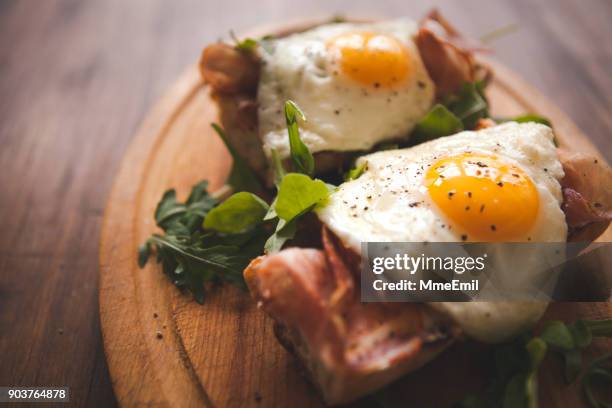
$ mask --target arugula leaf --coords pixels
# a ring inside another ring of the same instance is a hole
[[[250,52],[254,51],[258,44],[257,40],[248,37],[242,40],[239,40],[233,31],[234,30],[230,30],[230,35],[233,40],[234,40],[235,44],[235,48],[241,51]]]
[[[165,192],[162,197],[156,208],[154,216],[157,224],[160,228],[164,228],[173,222],[186,211],[186,207],[183,205],[176,202],[176,193],[174,189],[172,189]]]
[[[331,23],[342,23],[347,22],[347,20],[346,16],[339,14],[335,14],[337,15],[332,16],[330,20],[328,21]]]
[[[218,232],[234,234],[243,232],[252,228],[262,222],[264,217],[268,211],[268,205],[258,197],[251,193],[245,192],[239,192],[230,197],[218,206],[212,209],[205,217],[203,226],[206,229],[214,230]]]
[[[313,208],[318,204],[324,201],[329,195],[329,190],[327,186],[323,181],[317,179],[313,180],[305,174],[289,173],[283,179],[280,184],[276,203],[274,207],[278,217],[286,221],[289,221]]]
[[[547,349],[547,345],[541,338],[535,337],[526,344],[526,349],[529,355],[530,361],[530,368],[526,378],[525,391],[527,407],[532,408],[537,408],[538,404],[538,395],[537,376],[538,370],[546,354]]]
[[[288,222],[282,219],[279,219],[274,233],[269,237],[264,246],[265,253],[272,253],[280,251],[287,240],[288,241],[294,237],[297,229],[297,218]]]
[[[526,114],[509,119],[505,119],[497,120],[502,122],[513,121],[518,123],[522,123],[533,122],[543,124],[547,126],[552,127],[551,122],[546,118],[539,115],[533,114]]]
[[[567,325],[559,321],[550,321],[543,327],[542,336],[550,344],[552,349],[556,351],[562,356],[564,364],[564,375],[567,382],[571,383],[577,379],[582,368],[582,357],[581,350],[589,346],[592,340],[593,336],[601,336],[612,335],[612,319],[605,319],[601,320],[577,320],[575,323]]]
[[[270,41],[276,37],[269,35],[262,37],[259,41],[259,45],[261,50],[262,50],[266,53],[270,54],[274,53],[275,45],[274,41]]]
[[[278,186],[285,175],[286,171],[283,166],[282,161],[277,150],[273,148],[271,151],[271,155],[272,167],[274,171],[275,184]]]
[[[554,320],[546,323],[542,329],[541,338],[552,347],[558,350],[572,350],[575,346],[572,334],[566,325],[562,321]]]
[[[330,195],[330,190],[325,183],[317,179],[313,180],[307,175],[296,173],[288,173],[283,178],[278,187],[278,194],[267,213],[263,219],[266,220],[278,219],[275,231],[269,238],[266,243],[264,248],[266,253],[276,252],[280,250],[287,240],[291,239],[295,236],[298,219],[303,215],[311,210],[317,205],[321,204]]]
[[[312,176],[314,173],[314,157],[308,148],[301,139],[299,133],[299,129],[297,121],[298,115],[302,120],[306,120],[304,114],[296,104],[293,101],[289,100],[285,102],[285,118],[289,137],[290,151],[291,158],[297,170],[301,173]]]
[[[180,203],[176,201],[176,192],[172,189],[165,192],[157,206],[155,212],[156,225],[165,230],[171,230],[182,235],[187,235],[193,232],[203,219],[205,214],[217,204],[217,200],[209,195],[207,191],[208,181],[203,181],[193,186],[189,197],[185,203]]]
[[[250,261],[250,257],[242,254],[240,247],[219,245],[207,248],[202,247],[196,243],[187,243],[172,236],[155,235],[150,239],[156,246],[164,271],[177,287],[188,289],[200,304],[204,299],[204,282],[213,282],[230,283],[245,289],[242,277],[242,271]]]
[[[200,248],[196,246],[188,247],[184,245],[183,241],[173,236],[163,236],[155,233],[150,239],[150,243],[164,246],[168,249],[183,257],[183,261],[192,261],[220,270],[225,270],[231,273],[235,264],[235,260],[232,256],[237,252],[238,248],[227,246],[220,246],[208,248]]]
[[[593,334],[592,331],[585,320],[578,320],[572,325],[568,326],[570,331],[576,348],[580,348],[580,349],[588,347],[591,343]]]
[[[452,135],[464,129],[462,121],[453,113],[444,106],[440,104],[436,104],[428,113],[424,118],[419,121],[414,130],[412,136],[414,144],[418,144],[444,136]]]
[[[529,355],[530,365],[530,370],[533,371],[537,370],[544,358],[546,354],[547,348],[547,344],[543,339],[538,337],[534,337],[525,346],[527,351]]]
[[[262,186],[260,182],[248,165],[243,160],[231,144],[224,132],[218,124],[212,123],[211,125],[222,140],[232,157],[233,163],[227,182],[229,184],[237,191],[262,191]]]
[[[150,256],[151,250],[151,244],[148,240],[138,248],[138,264],[140,268],[143,268],[146,264]]]
[[[269,207],[268,211],[264,217],[263,220],[266,221],[272,220],[276,218],[278,218],[278,216],[276,212],[275,207],[277,201],[277,197],[276,196]]]
[[[349,181],[354,180],[358,178],[363,174],[367,167],[367,161],[364,160],[361,164],[351,169],[345,174],[344,179],[345,181]]]
[[[187,200],[183,203],[177,201],[175,190],[168,190],[163,196],[155,211],[156,222],[165,234],[154,234],[138,249],[138,263],[141,268],[145,266],[153,251],[157,252],[157,260],[162,266],[163,271],[177,287],[190,291],[197,302],[202,303],[205,297],[205,282],[229,283],[244,288],[242,272],[252,258],[262,253],[267,233],[257,226],[249,231],[239,234],[219,235],[214,231],[205,232],[202,228],[203,221],[218,203],[216,199],[207,193],[207,182],[200,182],[194,186]],[[267,205],[259,203],[261,218],[267,210]]]
[[[489,117],[488,105],[481,88],[477,84],[470,82],[466,82],[458,93],[448,98],[444,104],[447,108],[461,120],[465,129],[473,129],[479,119]]]
[[[480,118],[489,118],[488,103],[484,94],[484,90],[487,84],[481,80],[477,82],[466,82],[456,94],[448,96],[444,101],[433,106],[431,110],[422,118],[413,131],[411,141],[412,145],[417,144],[445,136],[454,134],[465,129],[473,129]]]

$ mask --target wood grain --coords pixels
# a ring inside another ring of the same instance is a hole
[[[259,24],[282,21],[300,16],[327,16],[344,11],[367,17],[408,15],[418,19],[433,3],[409,4],[401,0],[373,2],[366,0],[320,0],[296,3],[277,0],[258,2],[243,0],[169,2],[162,0],[94,0],[85,2],[72,0],[3,0],[0,6],[0,241],[0,385],[69,385],[72,389],[72,406],[110,406],[115,403],[102,348],[97,309],[97,242],[105,203],[122,155],[146,112],[182,71],[198,57],[202,45],[224,36],[231,27],[239,32]],[[496,58],[520,73],[570,115],[609,160],[612,156],[612,76],[612,49],[605,44],[612,35],[612,6],[608,0],[479,1],[440,0],[435,2],[464,32],[477,36],[510,22],[520,22],[519,31],[495,42]]]
[[[253,301],[244,293],[229,287],[212,294],[203,307],[173,288],[155,264],[150,263],[141,271],[136,264],[137,247],[157,228],[149,217],[164,191],[171,186],[184,195],[192,185],[204,177],[210,180],[212,190],[219,187],[226,177],[230,160],[225,149],[208,124],[216,120],[216,108],[194,67],[185,73],[168,94],[149,115],[124,158],[117,181],[111,193],[101,239],[100,262],[100,311],[106,351],[117,398],[126,406],[156,403],[187,405],[211,404],[215,406],[254,406],[263,401],[270,406],[321,406],[316,394],[300,376],[294,360],[275,340],[270,319],[256,309]],[[463,396],[465,391],[481,381],[478,375],[465,370],[466,358],[478,361],[482,352],[471,343],[456,346],[430,368],[401,380],[393,388],[419,406],[449,406]],[[547,115],[555,124],[559,145],[599,155],[594,146],[559,109],[505,67],[491,60],[496,77],[488,92],[495,113],[504,116],[515,115],[529,111]],[[582,399],[576,388],[563,388],[555,370],[543,370],[541,396],[546,406],[569,407],[580,406]],[[574,320],[577,316],[612,316],[610,304],[554,304],[548,315]],[[597,355],[610,348],[612,343],[598,342],[588,352]],[[432,393],[431,386],[438,383],[452,385],[447,393]],[[604,239],[610,239],[611,228]]]

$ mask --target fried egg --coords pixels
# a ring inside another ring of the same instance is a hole
[[[556,154],[552,130],[546,126],[534,123],[517,124],[512,122],[482,130],[463,132],[406,149],[379,152],[359,158],[357,165],[365,164],[365,171],[358,179],[342,184],[331,196],[327,205],[316,211],[319,219],[349,247],[361,254],[361,242],[565,242],[567,237],[567,225],[561,208],[562,194],[559,182],[564,173]],[[505,301],[501,302],[439,302],[429,304],[452,317],[467,335],[480,341],[497,342],[506,340],[535,324],[546,310],[547,302]],[[537,275],[531,272],[541,252],[534,246],[533,254],[522,251],[521,258],[512,253],[499,253],[502,264],[496,265],[497,277],[510,282],[510,287],[531,286],[548,278],[550,272],[542,271]]]
[[[258,109],[259,131],[266,154],[275,148],[283,158],[290,155],[283,108],[286,100],[290,99],[296,102],[304,112],[307,120],[300,124],[302,139],[312,152],[327,151],[351,151],[368,150],[378,143],[407,136],[416,124],[432,106],[435,92],[434,85],[428,75],[412,37],[418,28],[413,21],[403,19],[371,24],[338,23],[320,26],[311,30],[279,39],[269,40],[260,49],[262,68],[258,91]]]
[[[566,240],[567,228],[564,214],[561,209],[562,195],[559,181],[563,176],[562,167],[556,156],[552,130],[548,126],[532,123],[520,124],[512,122],[481,130],[463,132],[406,149],[383,151],[361,157],[356,165],[365,164],[365,171],[358,179],[342,184],[331,196],[328,204],[318,211],[319,219],[358,253],[362,242],[446,242],[461,241],[484,242],[562,242]]]

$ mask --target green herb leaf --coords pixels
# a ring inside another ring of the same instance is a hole
[[[155,219],[158,226],[167,232],[170,232],[176,235],[189,235],[200,225],[206,213],[217,204],[217,200],[210,196],[206,191],[208,182],[202,181],[194,186],[188,199],[185,203],[180,203],[176,201],[176,194],[174,190],[169,190],[165,192],[156,209],[155,214]]]
[[[232,157],[233,163],[227,182],[229,184],[237,191],[247,191],[256,192],[262,190],[262,185],[254,173],[244,161],[230,143],[224,132],[218,124],[214,123],[210,125],[212,126],[222,140]]]
[[[458,93],[450,97],[444,104],[447,108],[459,118],[463,123],[465,129],[473,129],[479,119],[489,117],[488,104],[481,90],[475,83],[466,82]]]
[[[463,85],[459,92],[446,98],[442,104],[436,104],[428,113],[417,125],[414,130],[412,135],[411,144],[417,144],[437,138],[454,134],[465,129],[473,129],[476,125],[479,119],[489,117],[488,103],[484,94],[485,82],[480,81],[475,83],[467,82]]]
[[[286,170],[285,170],[281,159],[277,150],[273,148],[271,151],[271,155],[272,167],[274,171],[275,183],[278,186],[286,174]]]
[[[269,207],[268,211],[264,217],[263,220],[266,221],[272,220],[276,218],[278,218],[278,216],[276,212],[275,207],[277,200],[278,197],[275,197],[272,203]]]
[[[568,326],[569,329],[572,335],[573,340],[576,347],[581,349],[589,346],[592,340],[592,333],[586,322],[583,320],[578,320],[573,324]]]
[[[440,104],[436,104],[423,119],[421,119],[415,128],[412,137],[412,143],[417,144],[422,143],[439,137],[451,135],[464,129],[462,121],[444,106]]]
[[[328,21],[331,23],[342,23],[347,22],[347,20],[346,16],[339,14],[332,16],[332,18]]]
[[[308,211],[324,201],[329,195],[329,190],[326,184],[320,180],[316,179],[314,180],[304,174],[288,173],[283,179],[279,187],[279,191],[274,209],[279,217],[286,221],[290,221]]]
[[[312,176],[314,173],[314,157],[308,148],[303,142],[300,137],[298,123],[297,121],[298,117],[305,121],[305,116],[298,106],[293,101],[289,100],[285,102],[285,115],[289,138],[290,150],[291,158],[297,170],[301,173]]]
[[[364,160],[357,166],[348,171],[345,175],[344,179],[345,181],[349,181],[354,180],[358,178],[363,174],[367,167],[367,161]]]
[[[278,193],[272,204],[262,220],[266,221],[279,218],[275,231],[267,240],[264,249],[266,253],[271,253],[279,251],[287,241],[291,239],[295,236],[298,219],[317,205],[321,204],[330,194],[330,187],[319,179],[314,180],[305,174],[293,173],[287,173],[278,186]]]
[[[537,375],[539,367],[546,355],[547,347],[546,343],[542,339],[535,337],[526,344],[526,349],[529,355],[530,363],[530,369],[526,378],[525,389],[525,393],[527,401],[527,407],[532,408],[537,408],[538,404],[538,396]]]
[[[239,192],[230,197],[218,206],[214,208],[206,215],[203,226],[206,229],[214,230],[222,233],[237,234],[253,228],[261,222],[268,211],[268,205],[258,197],[251,193],[245,192]]]
[[[174,189],[172,189],[165,192],[157,206],[155,212],[155,219],[158,226],[163,229],[173,222],[186,211],[186,206],[176,202],[176,193]]]
[[[538,337],[535,337],[529,341],[526,346],[526,349],[529,355],[530,361],[530,370],[535,371],[538,369],[546,354],[547,349],[547,345],[545,341]]]
[[[143,268],[146,264],[150,255],[151,249],[151,245],[149,241],[146,241],[144,244],[139,247],[138,252],[138,264],[140,268]]]
[[[183,203],[177,201],[174,190],[167,191],[163,196],[155,211],[156,222],[163,229],[165,234],[153,234],[138,250],[138,260],[140,267],[144,267],[154,249],[157,254],[157,260],[162,266],[163,271],[177,287],[190,291],[197,302],[202,303],[205,297],[205,282],[229,283],[245,289],[242,272],[252,258],[262,253],[267,233],[257,225],[248,231],[237,234],[221,235],[214,231],[205,232],[202,228],[203,221],[212,210],[217,203],[216,199],[208,194],[206,181],[194,186],[187,200]],[[259,204],[258,215],[261,219],[266,212],[268,207],[265,203],[257,202],[258,198],[251,198]],[[217,213],[216,223],[226,226],[226,219]],[[237,229],[246,224],[241,220],[231,226]],[[248,202],[252,204],[251,199],[247,198]]]
[[[502,119],[503,122],[512,121],[519,123],[524,123],[533,122],[542,124],[547,126],[552,127],[551,123],[547,118],[534,114],[526,114],[524,115],[523,115],[508,119]]]
[[[233,31],[234,30],[230,30],[230,35],[233,40],[234,40],[235,44],[235,48],[241,51],[250,52],[254,51],[258,44],[257,40],[250,38],[246,38],[242,40],[239,40]]]
[[[285,243],[286,242],[291,239],[295,236],[297,223],[297,219],[294,219],[288,222],[282,219],[279,219],[276,228],[275,232],[269,237],[265,244],[264,249],[265,253],[272,253],[280,251]]]
[[[543,328],[540,337],[551,347],[558,350],[570,350],[575,347],[573,338],[571,333],[567,326],[562,321],[554,320],[546,323]]]

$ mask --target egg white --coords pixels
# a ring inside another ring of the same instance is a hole
[[[259,50],[263,60],[258,92],[258,109],[259,131],[266,154],[270,154],[271,149],[276,149],[283,158],[289,155],[288,139],[283,110],[284,102],[290,98],[299,105],[307,117],[306,122],[300,124],[302,139],[312,152],[327,151],[351,151],[368,150],[380,142],[407,136],[419,120],[425,115],[432,105],[435,92],[434,85],[428,75],[412,38],[418,28],[412,20],[401,19],[371,24],[344,23],[323,25],[308,31],[269,41]],[[356,31],[370,31],[393,36],[405,46],[411,56],[413,72],[404,85],[396,89],[375,89],[366,87],[346,78],[333,62],[332,54],[326,46],[326,41],[340,34]]]
[[[470,152],[494,155],[523,169],[535,184],[539,197],[539,210],[535,224],[523,238],[524,241],[541,242],[562,242],[566,240],[567,228],[564,214],[561,209],[562,195],[559,181],[563,176],[563,169],[557,157],[551,128],[533,123],[520,124],[512,122],[481,130],[461,132],[455,135],[441,138],[406,149],[383,151],[358,158],[357,165],[367,163],[366,170],[358,179],[342,184],[331,196],[327,205],[318,211],[318,216],[323,223],[359,254],[362,242],[452,242],[461,240],[461,231],[457,228],[447,228],[451,223],[430,199],[423,183],[428,167],[444,157]]]

